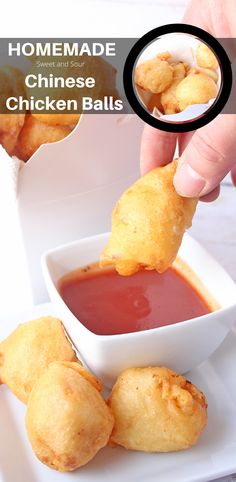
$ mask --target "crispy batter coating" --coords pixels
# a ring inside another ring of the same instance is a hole
[[[173,68],[173,81],[169,88],[164,91],[161,95],[161,102],[163,110],[166,115],[169,114],[174,114],[179,112],[179,107],[178,102],[176,96],[176,90],[179,83],[185,78],[186,72],[186,68],[184,63],[182,62],[177,62],[179,63],[175,63],[171,64]]]
[[[215,83],[217,83],[218,79],[218,74],[216,70],[208,68],[200,68],[192,67],[187,73],[187,75],[190,75],[199,73],[203,73],[207,75],[214,80]]]
[[[80,118],[80,114],[74,113],[75,114],[61,113],[57,113],[59,114],[53,113],[44,114],[36,112],[31,114],[33,115],[32,116],[42,123],[53,126],[69,126],[73,125],[75,126],[78,122]]]
[[[131,368],[124,371],[118,378],[109,397],[108,403],[115,417],[115,423],[110,442],[121,445],[127,449],[151,452],[163,452],[176,451],[189,448],[196,443],[207,422],[207,406],[205,397],[197,388],[183,377],[164,367],[150,367],[146,368]]]
[[[176,170],[177,160],[165,166],[154,169],[134,183],[120,198],[112,214],[112,233],[108,244],[100,256],[100,266],[113,265],[120,275],[130,275],[142,268],[155,269],[159,272],[165,271],[173,262],[180,246],[185,229],[190,227],[197,203],[196,199],[181,197],[175,190],[173,183],[173,178]]]
[[[73,99],[77,100],[78,104],[82,104],[82,97],[87,96],[97,99],[102,99],[106,96],[113,95],[116,99],[118,94],[116,88],[116,69],[101,57],[83,55],[80,59],[80,67],[72,66],[78,64],[78,57],[72,57],[68,58],[68,66],[60,66],[55,58],[48,59],[55,62],[56,66],[51,69],[54,77],[66,79],[70,77],[74,78],[79,77],[94,77],[96,81],[94,88],[87,87],[79,88],[75,86],[71,88],[61,87],[42,87],[28,88],[27,91],[28,96],[32,95],[36,98],[43,98],[48,95],[55,100],[60,99],[64,100]],[[41,114],[37,112],[31,114],[42,122],[52,125],[63,125],[74,124],[78,122],[80,114],[76,112],[72,113],[50,113]],[[38,71],[37,62],[30,68],[29,74],[37,75]],[[44,77],[48,77],[48,67],[41,67],[40,72]],[[44,59],[38,58],[39,61]]]
[[[15,148],[19,134],[24,124],[25,114],[0,114],[0,143],[5,149],[9,155],[12,155],[15,149]]]
[[[217,96],[218,89],[214,81],[209,76],[202,73],[197,73],[193,75],[189,75],[180,82],[177,87],[176,92],[176,97],[178,102],[179,108],[181,111],[191,105],[196,104],[202,104],[206,103],[211,99]]]
[[[2,113],[0,116],[0,142],[7,151],[9,155],[12,155],[17,141],[18,136],[22,128],[24,123],[25,113],[17,114],[12,113],[10,114],[6,113]],[[1,101],[3,106],[7,98],[12,97],[17,97],[20,95],[24,95],[24,78],[23,73],[19,69],[9,66],[5,66],[0,68],[0,83]]]
[[[157,58],[158,58],[162,60],[168,60],[168,62],[171,57],[171,55],[169,51],[163,51],[165,52],[160,52],[162,53],[157,54]]]
[[[207,75],[214,80],[215,83],[217,83],[218,79],[218,75],[217,71],[209,68],[200,68],[199,71]]]
[[[37,119],[31,115],[27,115],[24,125],[19,135],[16,148],[15,153],[20,160],[26,161],[32,156],[41,145],[48,143],[56,142],[64,138],[70,134],[71,130],[68,126],[61,125],[55,126],[51,125],[47,125]]]
[[[136,67],[135,72],[135,83],[139,86],[146,90],[157,94],[162,92],[169,87],[173,79],[173,69],[168,62],[157,57],[146,61]]]
[[[62,323],[59,319],[48,316],[19,325],[7,338],[0,343],[0,382],[6,384],[10,389],[22,402],[27,403],[29,395],[34,385],[46,367],[53,361],[78,361],[75,353],[70,343],[65,334]]]
[[[80,366],[76,363],[53,362],[45,371],[34,387],[29,398],[26,419],[27,432],[33,449],[39,460],[50,467],[63,472],[74,470],[90,461],[103,446],[107,445],[114,423],[114,419],[109,408],[96,388],[88,380],[81,376]]]
[[[218,62],[216,57],[212,51],[206,44],[202,43],[200,43],[197,47],[196,52],[196,56],[197,64],[201,67],[207,68],[214,69],[218,67]]]

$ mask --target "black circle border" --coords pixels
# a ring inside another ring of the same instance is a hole
[[[218,41],[210,34],[204,30],[198,27],[186,24],[178,23],[174,24],[169,24],[158,27],[150,31],[140,38],[134,45],[130,51],[126,59],[123,71],[123,81],[125,93],[128,101],[135,113],[146,123],[155,128],[168,132],[175,132],[179,133],[192,131],[200,128],[212,121],[222,110],[229,98],[232,86],[232,72],[230,60],[224,49]],[[170,33],[185,33],[199,38],[209,45],[214,51],[218,59],[221,72],[221,88],[217,98],[213,105],[206,112],[196,119],[178,123],[178,122],[173,123],[169,121],[160,120],[148,113],[138,100],[134,91],[133,80],[133,70],[138,57],[145,47],[149,45],[154,40],[161,36]]]

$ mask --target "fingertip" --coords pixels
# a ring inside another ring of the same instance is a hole
[[[140,159],[140,167],[141,175],[145,174],[154,167],[155,167],[155,151],[156,133],[156,129],[152,127],[147,124],[145,124],[143,130],[141,138]]]
[[[177,193],[184,197],[199,197],[204,189],[206,184],[205,179],[200,176],[187,162],[182,162],[180,158],[180,163],[178,167],[173,181],[175,189],[176,189]]]
[[[218,186],[209,193],[199,198],[199,200],[203,201],[204,202],[212,202],[216,200],[219,196],[220,192],[220,186]]]
[[[161,131],[147,124],[144,127],[141,140],[140,159],[140,164],[141,176],[158,166],[162,166],[167,164],[173,160],[176,144],[177,138],[177,134]]]

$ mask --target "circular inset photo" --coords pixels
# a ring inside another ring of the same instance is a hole
[[[196,35],[183,32],[169,33],[164,34],[148,42],[149,35],[152,31],[141,39],[136,43],[127,60],[124,72],[124,80],[127,96],[133,108],[142,119],[154,126],[164,130],[180,132],[193,130],[209,122],[220,112],[227,100],[231,90],[232,76],[230,63],[226,54],[220,44],[214,39],[217,48],[213,49],[210,35],[204,32],[204,38],[210,36],[210,44]],[[225,72],[230,72],[231,76],[227,76],[227,84],[224,88]],[[203,32],[195,27],[182,25],[188,29]],[[131,81],[127,79],[128,74],[132,77]],[[146,36],[146,45],[142,48],[144,41]],[[159,27],[163,29],[170,26]],[[217,110],[215,107],[219,100]]]

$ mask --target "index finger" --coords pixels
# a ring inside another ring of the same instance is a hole
[[[146,124],[145,124],[142,136],[141,142],[140,161],[140,165],[141,175],[143,175],[152,169],[156,167],[161,166],[167,164],[173,160],[177,139],[178,133],[172,133],[159,130]]]

